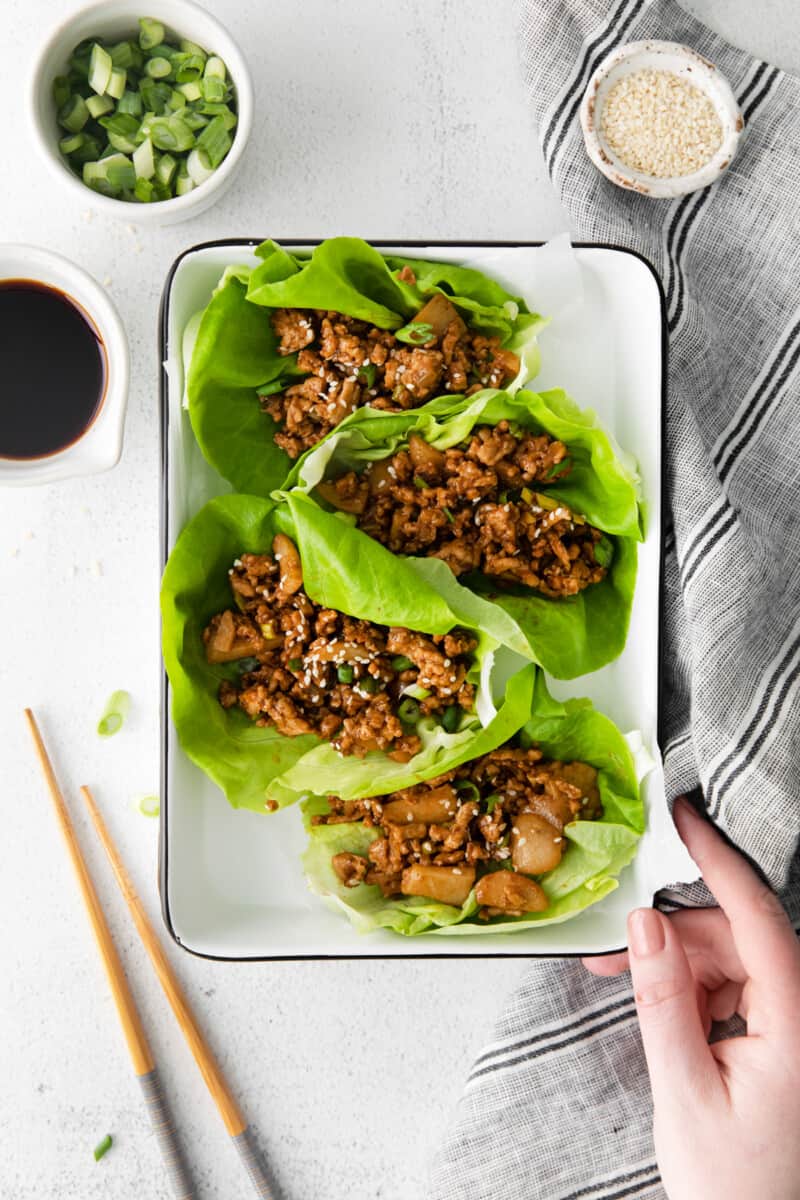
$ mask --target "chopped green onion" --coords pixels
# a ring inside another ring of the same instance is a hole
[[[139,131],[139,123],[136,118],[128,114],[115,113],[110,116],[101,118],[99,124],[106,129],[109,142],[115,149],[125,154],[132,154],[137,148],[136,138]]]
[[[271,395],[279,393],[285,390],[286,386],[285,381],[277,380],[270,383],[265,384],[257,389],[257,394],[261,397],[267,397]]]
[[[496,793],[494,793],[487,797],[485,802],[487,811],[490,815],[497,804],[502,802],[503,797]]]
[[[184,151],[189,149],[195,144],[194,133],[176,113],[168,118],[160,118],[151,122],[149,135],[153,143],[158,149],[173,151]]]
[[[373,387],[376,377],[377,370],[376,365],[372,363],[367,364],[358,369],[357,376],[358,382],[369,388]]]
[[[478,787],[470,780],[464,779],[454,781],[454,788],[458,794],[467,800],[479,801],[480,797],[480,793]]]
[[[99,43],[95,42],[92,47],[89,65],[88,82],[93,91],[99,95],[105,94],[108,89],[114,67],[111,55]]]
[[[157,818],[160,814],[160,801],[158,795],[145,795],[139,798],[136,806],[139,812],[144,816],[151,818]]]
[[[446,731],[451,733],[456,732],[460,724],[461,716],[461,708],[457,705],[452,705],[447,708],[444,713],[442,719],[442,726]]]
[[[297,672],[301,670],[303,666],[303,658],[292,658],[288,660],[288,669],[292,672]]]
[[[143,116],[144,106],[141,94],[137,91],[126,90],[117,103],[116,109],[117,113],[131,115],[137,117]]]
[[[449,523],[453,524],[455,522],[455,518],[452,512],[448,507],[444,507],[443,511]]]
[[[70,97],[71,93],[71,87],[69,79],[65,76],[57,76],[53,82],[53,98],[57,109],[60,109],[66,104]]]
[[[95,1161],[99,1162],[111,1147],[113,1139],[109,1133],[94,1147],[93,1153]]]
[[[197,141],[198,146],[207,152],[212,168],[216,169],[220,164],[227,154],[232,144],[232,140],[222,116],[218,116],[213,119],[199,137]]]
[[[410,697],[406,697],[399,703],[397,711],[397,715],[400,721],[405,724],[415,724],[419,718],[420,714],[420,706],[418,702]]]
[[[391,659],[391,666],[394,671],[399,673],[414,668],[415,665],[411,659],[404,655],[398,655]]]
[[[126,89],[127,77],[127,72],[119,68],[114,68],[107,89],[107,94],[118,100],[122,97]]]
[[[199,185],[206,181],[213,173],[213,169],[211,166],[206,153],[203,149],[197,146],[190,152],[186,162],[187,171],[195,184]]]
[[[179,173],[176,179],[175,190],[176,196],[181,196],[187,194],[193,190],[196,186],[193,180],[188,175],[188,173],[183,175]]]
[[[146,51],[151,50],[158,45],[163,42],[166,33],[164,25],[160,22],[151,18],[139,18],[139,25],[140,30],[139,37],[139,44],[142,50]]]
[[[202,99],[202,92],[200,87],[197,82],[179,82],[177,90],[185,99],[185,101],[190,103]]]
[[[172,89],[168,84],[160,83],[146,76],[141,79],[139,86],[139,90],[145,109],[162,116],[172,95]]]
[[[84,141],[82,145],[71,153],[70,160],[73,165],[78,165],[82,166],[85,162],[92,161],[96,161],[99,157],[101,149],[99,141],[92,136],[84,134]]]
[[[413,683],[403,689],[403,695],[407,695],[418,701],[426,699],[431,695],[431,690],[423,687],[417,683]]]
[[[113,111],[115,107],[115,103],[112,97],[104,95],[92,95],[86,99],[86,104],[90,117],[96,120],[108,113]]]
[[[344,664],[338,667],[337,672],[337,677],[339,682],[347,684],[352,683],[354,678],[354,670],[352,666]]]
[[[104,195],[115,196],[125,188],[134,189],[136,180],[135,169],[131,160],[121,153],[112,151],[95,162],[86,162],[83,166],[83,180],[88,186]]]
[[[170,97],[167,102],[167,108],[172,112],[180,111],[183,118],[187,115],[187,98],[179,89],[171,89]]]
[[[172,73],[172,65],[169,60],[160,56],[156,56],[147,60],[145,64],[145,71],[148,76],[156,80],[164,79]]]
[[[145,203],[152,203],[156,198],[154,186],[150,179],[142,177],[137,177],[133,192],[134,198],[140,202]]]
[[[209,102],[220,102],[225,100],[227,92],[227,88],[224,81],[215,76],[204,76],[201,82],[202,93],[205,100]]]
[[[126,70],[136,65],[140,65],[142,60],[141,51],[131,43],[126,41],[117,44],[109,48],[109,53],[114,67]]]
[[[133,160],[137,181],[149,181],[156,172],[156,167],[152,142],[147,137],[133,152]]]
[[[212,55],[208,59],[205,65],[204,74],[205,78],[213,77],[225,81],[227,74],[225,65],[222,59],[217,56]]]
[[[97,732],[100,736],[107,737],[116,734],[122,727],[130,705],[130,694],[124,690],[118,690],[111,695],[102,714],[97,726]]]
[[[66,136],[60,139],[59,144],[59,148],[62,153],[66,155],[72,154],[81,148],[84,144],[86,140],[86,136],[81,132]]]
[[[165,153],[159,156],[156,165],[156,178],[160,184],[167,186],[171,183],[177,169],[177,161],[170,155]]]
[[[367,676],[357,682],[357,689],[368,694],[373,695],[379,691],[380,686],[377,680],[370,676]]]
[[[230,110],[226,104],[212,103],[205,103],[197,105],[199,113],[209,116],[221,116],[225,124],[226,129],[231,130],[236,126],[238,119],[235,113]]]
[[[398,330],[394,331],[394,337],[398,340],[405,343],[415,345],[423,344],[429,341],[433,338],[434,334],[433,326],[425,322],[412,322]]]
[[[595,561],[600,565],[607,568],[612,562],[614,555],[614,545],[611,539],[604,535],[593,546]]]
[[[206,60],[202,55],[198,55],[190,54],[186,59],[178,68],[176,72],[176,79],[179,84],[195,83],[202,77]],[[203,94],[202,89],[198,84],[196,98],[199,99]]]
[[[80,132],[88,121],[90,115],[85,101],[80,95],[74,94],[59,111],[58,118],[59,122],[64,128],[73,133]]]
[[[203,47],[187,39],[181,39],[180,44],[180,50],[187,54],[194,55],[201,57],[204,63],[208,57],[206,52]]]
[[[182,110],[181,115],[187,126],[194,132],[204,129],[209,124],[209,118],[193,110],[187,108]]]

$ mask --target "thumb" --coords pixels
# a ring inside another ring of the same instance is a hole
[[[718,1069],[709,1048],[698,1008],[695,983],[687,957],[678,935],[666,917],[652,909],[639,909],[631,913],[628,920],[629,959],[636,1004],[655,1106],[657,1110],[669,1108],[675,1100],[684,1108],[689,1096],[707,1097],[714,1086],[720,1084]]]

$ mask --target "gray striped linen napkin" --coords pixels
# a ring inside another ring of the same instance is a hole
[[[800,646],[800,475],[797,424],[800,377],[800,81],[730,46],[668,0],[518,0],[523,68],[549,172],[581,239],[617,243],[643,253],[659,271],[666,295],[669,329],[664,656],[661,739],[669,797],[701,787],[710,816],[757,862],[797,919],[800,911],[798,747]],[[651,1100],[629,979],[592,978],[576,961],[544,961],[532,966],[506,1005],[490,1044],[475,1062],[453,1123],[432,1164],[428,1200],[664,1200],[651,1139]],[[577,110],[588,79],[602,58],[618,44],[652,37],[687,43],[715,62],[729,78],[748,126],[738,155],[724,177],[709,189],[671,201],[655,201],[619,190],[597,172],[584,151]],[[661,897],[664,909],[714,902],[701,883]]]

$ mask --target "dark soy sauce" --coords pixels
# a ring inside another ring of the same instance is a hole
[[[0,458],[33,459],[49,456],[72,445],[89,428],[101,405],[106,385],[106,356],[101,337],[86,313],[67,294],[31,279],[0,280]]]

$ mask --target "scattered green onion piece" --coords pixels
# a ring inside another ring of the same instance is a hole
[[[120,42],[109,48],[109,53],[114,67],[127,70],[135,65],[137,61],[134,55],[134,48],[132,44],[128,42]],[[141,63],[141,56],[137,46],[138,60]]]
[[[69,79],[65,76],[57,76],[53,82],[53,98],[57,109],[61,109],[70,99],[71,91],[71,87]]]
[[[391,659],[391,666],[394,671],[399,673],[414,668],[415,665],[411,659],[404,655],[398,655]]]
[[[160,815],[160,798],[156,795],[145,795],[139,799],[137,807],[140,813],[144,816],[151,818],[158,818]]]
[[[113,112],[115,105],[114,99],[106,95],[92,95],[86,99],[86,104],[90,117],[96,120],[106,114]]]
[[[224,101],[227,91],[224,81],[215,76],[204,76],[201,82],[202,93],[205,100],[209,102],[219,102]]]
[[[167,103],[167,109],[172,112],[181,112],[181,116],[185,119],[187,106],[187,100],[180,90],[176,89],[172,89],[171,94]]]
[[[140,30],[139,37],[139,44],[142,50],[147,51],[152,49],[163,42],[166,33],[164,25],[160,22],[151,18],[139,18],[139,25]]]
[[[152,203],[156,198],[153,184],[150,180],[143,177],[137,177],[133,193],[135,199],[142,203]]]
[[[182,82],[178,82],[177,92],[184,97],[185,101],[191,103],[201,99],[202,95],[201,89],[197,82]]]
[[[352,683],[354,678],[354,670],[352,666],[343,664],[337,668],[337,677],[339,682],[347,684]]]
[[[415,475],[413,479],[414,486],[419,490],[428,490],[430,486],[421,476]]]
[[[111,1147],[113,1140],[110,1134],[107,1134],[95,1147],[93,1151],[94,1158],[96,1162],[99,1162]]]
[[[113,62],[110,54],[99,43],[95,42],[92,47],[89,65],[88,82],[93,91],[99,95],[105,94],[110,83],[113,70]]]
[[[133,152],[133,162],[138,182],[149,181],[156,172],[156,166],[152,142],[147,137]]]
[[[202,46],[185,38],[180,40],[180,50],[188,54],[201,57],[204,64],[208,56],[206,52]]]
[[[117,103],[116,109],[117,113],[131,115],[137,117],[142,117],[144,110],[144,106],[141,94],[137,91],[126,90]]]
[[[285,390],[286,386],[285,381],[277,380],[270,383],[265,384],[257,389],[257,394],[261,397],[267,397],[271,395],[279,393]]]
[[[216,169],[228,153],[232,144],[232,140],[222,117],[218,116],[213,119],[200,135],[197,141],[198,147],[202,148],[207,154],[212,168]]]
[[[367,364],[358,369],[357,376],[358,382],[367,387],[372,388],[375,382],[377,370],[376,365],[372,363]]]
[[[227,74],[225,65],[222,59],[217,56],[213,55],[207,59],[204,70],[204,75],[206,78],[213,77],[225,81]]]
[[[412,322],[398,330],[394,331],[393,335],[398,340],[405,343],[415,345],[423,344],[432,339],[434,335],[433,325],[425,322]]]
[[[380,686],[377,680],[370,676],[367,676],[357,682],[357,688],[366,694],[375,695],[379,690]]]
[[[92,136],[84,134],[84,142],[79,148],[71,153],[70,158],[71,163],[76,166],[81,166],[85,163],[91,161],[95,161],[99,158],[101,147],[97,139]]]
[[[144,68],[147,76],[156,80],[166,79],[172,72],[172,65],[169,60],[160,56],[156,56],[147,60]]]
[[[194,134],[178,114],[174,114],[170,117],[156,119],[150,125],[149,135],[155,147],[161,150],[176,151],[180,152],[190,149],[195,143]]]
[[[410,697],[405,697],[398,706],[397,715],[400,721],[405,724],[415,724],[420,715],[420,707],[418,702]]]
[[[84,144],[86,140],[86,136],[83,132],[67,135],[59,140],[59,150],[65,155],[69,155],[80,149]]]
[[[496,793],[494,793],[487,797],[485,802],[487,811],[490,815],[497,804],[502,802],[503,797]]]
[[[106,130],[109,142],[115,149],[125,154],[132,154],[137,148],[136,138],[139,131],[140,125],[136,118],[128,114],[115,113],[110,116],[101,118],[99,124]]]
[[[196,186],[194,182],[188,174],[183,175],[179,173],[176,179],[175,188],[175,192],[176,196],[180,196],[185,195],[192,191]]]
[[[203,56],[191,54],[187,58],[179,67],[176,73],[176,79],[179,84],[183,84],[197,81],[202,77],[206,61]],[[198,99],[202,94],[202,90],[198,85],[197,94]]]
[[[445,731],[452,733],[457,731],[461,718],[461,708],[457,705],[452,705],[447,708],[443,715],[441,724]]]
[[[107,89],[107,94],[115,99],[119,100],[123,95],[126,89],[127,77],[127,72],[119,68],[114,68]]]
[[[426,699],[431,695],[431,690],[423,687],[420,685],[415,683],[403,689],[403,694],[409,696],[418,701]]]
[[[140,80],[139,90],[145,109],[153,112],[157,115],[161,115],[165,112],[167,104],[172,94],[172,89],[168,84],[160,83],[146,76]]]
[[[182,112],[182,118],[190,129],[194,132],[204,129],[208,125],[209,121],[208,117],[191,110],[186,110]]]
[[[206,152],[199,147],[195,147],[190,153],[186,161],[186,165],[188,173],[196,185],[200,185],[213,175],[213,169],[210,165]]]
[[[223,104],[204,103],[198,106],[198,111],[204,115],[209,116],[221,116],[225,124],[226,129],[231,130],[236,126],[238,119],[235,113],[230,110],[227,105]]]
[[[303,666],[303,658],[292,658],[288,660],[288,669],[292,672],[297,672],[301,670]]]
[[[156,165],[156,177],[159,183],[168,187],[172,180],[177,169],[177,161],[170,155],[166,153],[159,156]]]
[[[478,801],[480,798],[480,793],[478,788],[471,780],[464,779],[460,780],[456,780],[453,785],[456,792],[466,800]]]
[[[89,119],[90,114],[85,101],[80,95],[74,94],[60,110],[58,116],[59,123],[70,132],[76,133],[81,131]]]
[[[110,697],[101,716],[97,726],[97,734],[103,737],[113,736],[121,729],[128,711],[130,703],[130,697],[128,692],[124,690],[116,690]]]
[[[448,522],[452,524],[455,523],[455,518],[452,512],[449,508],[445,507],[444,506],[443,510]]]

